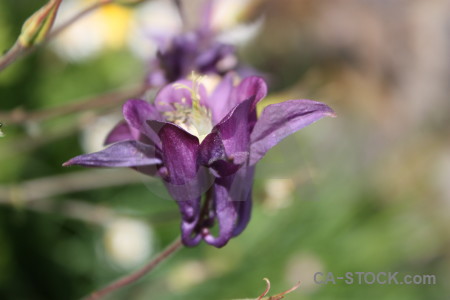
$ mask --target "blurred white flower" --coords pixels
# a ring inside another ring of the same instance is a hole
[[[257,36],[261,29],[264,22],[264,17],[259,17],[256,21],[244,23],[245,15],[249,9],[258,0],[222,0],[220,1],[216,1],[213,9],[212,18],[212,26],[215,31],[220,32],[218,40],[225,43],[230,43],[236,45],[244,44]]]
[[[212,16],[212,26],[215,30],[220,31],[226,30],[231,28],[237,25],[242,21],[242,17],[246,10],[251,5],[254,0],[221,0],[219,1],[215,1],[214,4]]]
[[[149,258],[153,251],[154,245],[154,235],[152,230],[149,225],[144,222],[135,219],[125,218],[121,218],[113,221],[106,225],[106,231],[104,237],[104,242],[106,253],[112,262],[124,268],[131,268],[141,264]]]
[[[192,287],[201,283],[208,279],[209,272],[206,264],[200,261],[194,260],[186,261],[181,264],[173,269],[167,279],[169,288],[175,292],[182,292],[187,290]]]
[[[177,11],[170,1],[157,0],[155,1],[147,1],[132,8],[111,4],[105,5],[74,23],[54,38],[52,45],[57,54],[64,59],[71,61],[81,61],[99,54],[102,50],[118,48],[128,46],[134,54],[144,59],[154,56],[157,48],[156,40],[158,37],[173,36],[182,30],[182,23]],[[55,22],[55,29],[76,14],[91,5],[94,1],[64,0]]]
[[[71,61],[79,61],[87,59],[99,53],[103,50],[109,48],[118,48],[124,45],[131,24],[132,12],[130,8],[125,7],[112,4],[108,4],[90,13],[67,28],[54,38],[51,44],[56,53],[62,58]],[[86,0],[81,1],[73,0],[66,0],[62,2],[53,28],[57,28],[79,12],[95,2]]]
[[[301,283],[300,288],[302,292],[311,292],[317,289],[321,285],[317,285],[314,281],[314,274],[317,272],[323,272],[324,268],[323,264],[319,257],[310,253],[300,253],[290,259],[287,264],[286,269],[286,278],[289,283],[293,285],[300,281]]]
[[[294,180],[290,179],[275,178],[267,180],[264,186],[266,197],[264,200],[264,206],[269,212],[289,206],[292,201],[292,194],[295,188]]]
[[[183,30],[183,26],[182,21],[177,10],[174,6],[171,1],[157,0],[143,3],[143,4],[137,7],[134,13],[127,41],[129,47],[134,54],[143,59],[148,59],[155,56],[158,45],[157,41],[174,36]]]
[[[223,32],[218,36],[218,40],[224,43],[228,43],[236,45],[241,45],[247,43],[258,35],[264,23],[264,17],[260,17],[255,21],[250,23],[244,24],[240,24],[236,26],[229,30]]]
[[[143,59],[149,59],[155,56],[158,45],[181,33],[186,29],[177,10],[172,1],[160,0],[146,1],[132,8],[113,4],[105,5],[74,23],[54,38],[51,44],[55,52],[62,58],[69,61],[83,61],[101,53],[103,50],[127,47],[137,56]],[[243,15],[254,0],[220,0],[215,2],[211,18],[213,29],[220,33],[219,40],[229,43],[238,44],[246,42],[257,34],[263,22],[262,18],[248,25],[239,23]],[[53,27],[56,28],[75,15],[93,3],[93,0],[66,0],[62,3]],[[195,17],[200,18],[201,10]],[[189,1],[183,1],[186,6]]]
[[[99,151],[105,148],[104,143],[106,137],[109,133],[117,124],[122,118],[120,114],[112,114],[108,115],[99,117],[93,117],[95,118],[93,122],[90,122],[83,128],[81,138],[81,146],[85,153],[90,153]]]

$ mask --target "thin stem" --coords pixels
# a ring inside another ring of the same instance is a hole
[[[263,279],[266,283],[266,288],[264,292],[256,299],[259,300],[260,300],[267,295],[270,290],[271,286],[269,279],[265,278]]]
[[[17,41],[4,55],[0,57],[0,71],[4,69],[12,63],[19,57],[20,57],[24,50],[24,49]]]
[[[39,111],[35,111],[27,112],[20,108],[15,109],[11,112],[0,111],[0,118],[2,122],[9,125],[16,124],[20,124],[28,122],[40,122],[55,117],[67,115],[92,109],[109,107],[113,106],[127,98],[139,96],[149,88],[144,84],[125,89],[105,93],[85,100],[72,101],[68,104],[51,108],[44,109]]]
[[[22,182],[20,185],[0,185],[0,204],[7,204],[11,203],[20,204],[25,204],[31,202],[53,198],[62,195],[108,187],[119,186],[141,183],[142,179],[141,175],[130,170],[101,170],[89,170],[38,178]]]
[[[300,286],[301,282],[299,281],[297,284],[290,289],[286,291],[275,296],[276,297],[283,297],[287,294],[288,294],[294,291]]]
[[[158,265],[163,261],[182,247],[181,237],[179,237],[155,258],[142,268],[135,272],[118,280],[99,290],[94,292],[84,299],[87,300],[95,300],[100,299],[116,290],[135,282],[154,269]]]

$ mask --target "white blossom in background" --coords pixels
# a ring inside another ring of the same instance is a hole
[[[180,293],[184,292],[197,285],[209,279],[209,271],[206,264],[204,262],[195,260],[190,260],[192,261],[187,261],[173,268],[170,273],[167,279],[167,283],[169,287],[172,291]]]
[[[228,43],[236,45],[243,45],[247,43],[258,35],[264,23],[264,17],[261,17],[256,20],[250,23],[244,24],[240,24],[236,26],[229,30],[223,32],[218,36],[218,40],[224,43]]]
[[[148,224],[139,220],[128,218],[121,218],[110,222],[106,225],[104,239],[104,243],[107,256],[114,264],[124,268],[133,268],[145,262],[150,257],[154,250],[154,236],[153,231]]]
[[[157,45],[157,40],[166,39],[176,35],[183,30],[183,26],[182,21],[176,8],[172,3],[172,1],[158,0],[154,1],[148,1],[138,6],[134,12],[129,34],[127,39],[127,43],[133,53],[143,59],[148,59],[155,56],[158,44]]]
[[[246,10],[255,0],[221,0],[219,1],[215,1],[214,4],[212,19],[212,25],[215,30],[220,31],[231,28],[237,25],[241,22],[242,17]]]
[[[213,11],[212,20],[212,26],[216,31],[220,33],[218,37],[219,41],[236,45],[244,44],[255,38],[260,31],[264,22],[264,18],[260,17],[255,21],[246,23],[242,23],[243,16],[248,9],[256,0],[223,0],[219,1],[216,1]]]
[[[89,153],[99,151],[105,148],[104,144],[105,138],[111,130],[121,119],[120,114],[112,114],[98,117],[97,117],[92,121],[89,122],[83,129],[81,133],[81,145],[85,153]]]
[[[132,12],[130,8],[109,4],[98,9],[85,16],[67,28],[53,39],[51,46],[58,55],[63,59],[74,62],[81,61],[91,58],[100,53],[103,49],[119,48],[123,46],[131,24]],[[58,28],[62,24],[82,10],[94,3],[93,1],[81,0],[65,0],[61,4],[55,23],[54,28]]]
[[[128,47],[132,53],[143,60],[147,60],[155,56],[158,44],[175,36],[182,33],[186,29],[177,10],[172,1],[162,0],[147,1],[132,7],[121,6],[114,4],[108,4],[94,11],[76,22],[55,37],[51,43],[51,47],[62,59],[73,62],[78,62],[95,57],[105,50]],[[258,34],[263,22],[263,18],[249,24],[241,25],[239,20],[253,0],[220,0],[215,2],[212,17],[213,28],[219,32],[218,39],[223,42],[234,44],[243,44]],[[61,5],[54,26],[56,28],[94,2],[90,0],[64,0]],[[183,5],[188,5],[189,1],[183,1]]]
[[[170,1],[158,0],[156,1],[147,1],[132,8],[111,4],[105,5],[79,20],[66,29],[53,40],[52,46],[56,53],[62,58],[69,61],[82,61],[93,57],[99,54],[104,50],[128,46],[133,53],[144,60],[155,56],[157,46],[154,38],[160,36],[170,36],[174,35],[182,30],[181,20],[177,11]],[[94,2],[93,1],[65,0],[62,4],[55,22],[56,28]]]
[[[292,200],[292,194],[295,188],[294,180],[290,179],[277,178],[268,179],[265,183],[264,189],[266,196],[264,200],[264,206],[268,212],[287,207],[291,204]]]
[[[324,272],[324,265],[319,257],[311,253],[300,253],[291,258],[286,265],[286,269],[285,273],[286,279],[289,283],[293,285],[300,281],[301,283],[299,291],[303,293],[309,293],[314,291],[321,286],[314,282],[314,274],[317,272]]]

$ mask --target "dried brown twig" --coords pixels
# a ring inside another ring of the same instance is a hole
[[[129,170],[92,170],[76,172],[71,173],[40,178],[26,181],[16,185],[12,184],[0,186],[0,204],[11,204],[20,205],[35,201],[48,199],[56,196],[106,187],[118,186],[142,182],[142,178],[139,174]]]
[[[10,112],[0,111],[0,120],[6,125],[20,124],[43,121],[54,117],[66,115],[93,109],[113,107],[120,103],[125,99],[134,97],[142,94],[149,88],[144,84],[140,84],[140,85],[128,88],[105,93],[101,95],[89,98],[85,100],[73,101],[71,103],[56,107],[28,112],[19,107]]]
[[[269,292],[271,288],[271,284],[269,280],[270,279],[265,278],[263,279],[266,283],[266,288],[264,292],[257,298],[255,300],[280,300],[284,298],[284,296],[292,292],[298,288],[300,286],[300,282],[299,282],[294,286],[290,289],[274,296],[265,297]],[[254,299],[235,299],[238,300],[252,300]]]

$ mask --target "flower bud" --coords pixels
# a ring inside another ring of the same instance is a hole
[[[61,0],[50,0],[48,3],[36,12],[29,18],[27,19],[22,27],[22,30],[18,40],[20,45],[25,48],[31,47],[40,43],[45,39],[49,32],[54,22]]]

